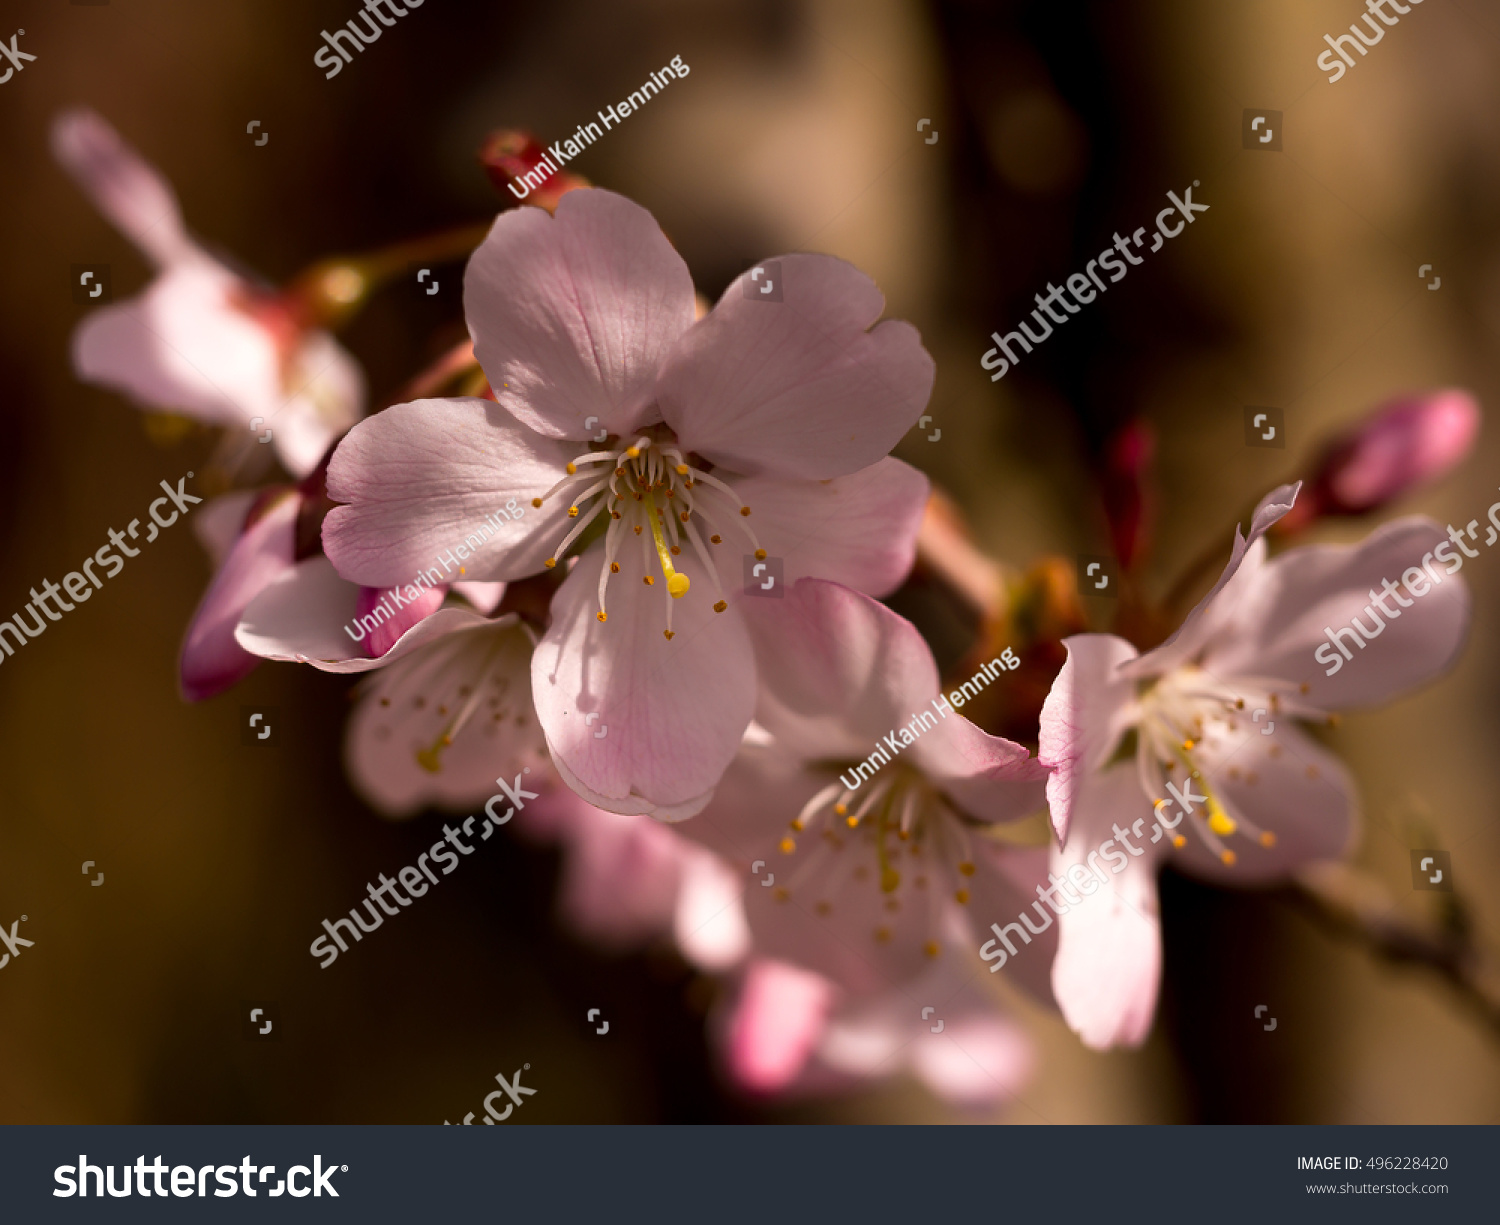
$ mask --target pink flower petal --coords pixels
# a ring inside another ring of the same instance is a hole
[[[202,599],[187,632],[179,661],[182,692],[189,701],[201,701],[231,687],[255,668],[261,660],[238,645],[234,631],[243,612],[256,595],[293,565],[296,521],[302,500],[289,489],[235,543]]]
[[[125,392],[144,407],[179,411],[213,424],[247,426],[253,415],[268,418],[280,408],[280,359],[271,333],[248,315],[232,307],[229,299],[241,281],[216,263],[197,263],[172,268],[155,279],[140,296],[91,312],[73,335],[73,363],[78,376],[86,381]]]
[[[929,491],[928,478],[897,459],[884,459],[864,470],[821,483],[766,476],[734,479],[735,492],[754,513],[745,521],[770,557],[782,560],[785,587],[804,577],[831,580],[875,596],[890,594],[904,581],[914,562],[917,537]],[[740,592],[744,584],[743,556],[753,551],[746,539],[732,529],[723,546],[716,546],[715,556],[726,592]]]
[[[845,998],[831,1017],[816,1048],[815,1058],[795,1087],[800,1090],[856,1088],[903,1071],[911,1071],[930,1091],[952,1104],[974,1107],[993,1104],[1015,1094],[1029,1076],[1033,1059],[1025,1034],[999,1010],[995,997],[972,974],[972,962],[945,953],[920,978],[877,996]]]
[[[938,675],[929,648],[913,626],[881,604],[844,586],[803,578],[780,600],[746,601],[744,607],[756,646],[761,688],[756,720],[801,758],[868,758],[886,734],[899,734],[917,711],[928,710],[938,694]],[[952,715],[909,746],[910,758],[972,815],[986,821],[1009,820],[1044,807],[1046,770],[1019,745],[984,733],[960,715]]]
[[[1226,866],[1188,829],[1186,845],[1172,856],[1175,865],[1220,884],[1248,885],[1286,879],[1301,863],[1342,857],[1353,849],[1358,817],[1355,783],[1342,761],[1303,733],[1291,720],[1276,719],[1271,736],[1261,734],[1265,721],[1255,728],[1245,723],[1243,737],[1227,742],[1206,742],[1194,751],[1195,762],[1231,818],[1250,820],[1258,830],[1274,834],[1274,844],[1267,849],[1246,829],[1223,841],[1236,854],[1233,866]]]
[[[1080,789],[1090,773],[1101,768],[1126,728],[1136,685],[1122,675],[1122,666],[1137,657],[1133,645],[1112,635],[1086,633],[1063,640],[1069,654],[1043,705],[1040,720],[1038,760],[1053,772],[1045,786],[1054,828],[1060,844],[1067,841]]]
[[[621,815],[645,815],[668,825],[685,821],[701,812],[714,796],[714,790],[710,789],[681,801],[666,803],[655,801],[633,792],[622,797],[605,795],[592,789],[570,770],[566,762],[559,757],[553,757],[553,766],[566,788],[591,805]]]
[[[91,110],[80,108],[57,115],[51,127],[52,154],[91,198],[96,207],[161,269],[202,255],[186,232],[174,192],[166,179],[123,141],[109,124]]]
[[[643,815],[622,815],[598,809],[573,796],[571,800],[587,812],[575,819],[564,862],[557,907],[569,925],[581,935],[605,947],[618,950],[635,947],[670,931],[686,856],[704,853],[678,838],[669,828]]]
[[[867,276],[846,262],[827,255],[796,254],[780,257],[783,301],[772,303],[746,297],[747,272],[731,284],[710,314],[692,326],[669,357],[658,384],[662,416],[677,433],[684,447],[736,472],[821,480],[853,473],[885,457],[921,414],[932,389],[936,368],[912,325],[890,320],[874,326],[885,308],[884,296]]]
[[[1204,656],[1203,666],[1217,676],[1251,675],[1307,684],[1307,691],[1296,698],[1324,711],[1379,704],[1435,678],[1452,666],[1466,641],[1471,615],[1471,596],[1460,572],[1450,575],[1432,552],[1446,541],[1450,558],[1463,557],[1442,528],[1424,517],[1407,517],[1382,526],[1356,545],[1301,545],[1256,568],[1223,633]],[[1361,635],[1345,633],[1340,640],[1352,658],[1345,659],[1326,631],[1346,630],[1355,616],[1367,630],[1383,624],[1376,637],[1360,646]],[[1413,588],[1427,592],[1419,597],[1403,585],[1403,574],[1413,569]],[[1370,592],[1378,593],[1395,617],[1384,615]],[[1395,586],[1396,596],[1384,593],[1386,579]],[[1482,534],[1466,544],[1482,546]]]
[[[913,1070],[932,1092],[950,1103],[969,1106],[985,1105],[1013,1096],[1028,1080],[1035,1062],[1031,1046],[1020,1027],[995,1015],[962,1017],[946,1022],[943,1033],[929,1041],[919,1036],[912,1050]]]
[[[1263,498],[1254,512],[1249,537],[1244,536],[1237,525],[1230,559],[1216,584],[1188,614],[1175,632],[1163,643],[1122,668],[1122,674],[1134,679],[1160,675],[1194,657],[1233,614],[1253,578],[1253,573],[1265,553],[1265,545],[1260,542],[1265,532],[1291,509],[1301,487],[1300,483],[1278,487]],[[1253,551],[1251,564],[1241,573],[1242,565]]]
[[[867,758],[883,733],[898,730],[938,694],[938,674],[929,648],[912,625],[879,603],[845,587],[815,579],[801,579],[781,599],[745,600],[744,606],[757,653],[761,691],[755,719],[802,758]]]
[[[756,959],[747,970],[728,1033],[727,1056],[730,1071],[737,1084],[753,1093],[774,1093],[788,1086],[802,1070],[825,1026],[835,995],[834,987],[818,975],[778,961]]]
[[[478,839],[485,820],[480,807],[499,790],[495,781],[529,768],[528,788],[548,793],[530,780],[550,777],[544,741],[529,698],[527,674],[532,641],[513,616],[437,636],[409,652],[400,645],[381,661],[360,661],[374,669],[359,690],[361,697],[346,729],[345,760],[350,779],[363,798],[385,816],[408,816],[430,803],[458,812],[466,809],[479,817],[469,836]],[[443,617],[473,618],[467,610],[444,609],[407,634],[409,639]],[[476,703],[469,717],[454,728],[471,699]],[[442,748],[441,737],[453,728],[452,743]],[[494,813],[502,818],[509,805],[502,803]]]
[[[465,276],[464,305],[477,355],[498,400],[517,420],[546,437],[584,441],[602,429],[621,436],[657,419],[654,409],[656,374],[664,358],[694,317],[694,292],[689,272],[647,211],[624,197],[597,188],[567,192],[551,217],[542,209],[522,208],[502,213],[471,259]]]
[[[486,615],[492,614],[503,598],[506,584],[499,582],[477,582],[461,581],[450,584],[454,592],[468,600],[478,611]]]
[[[751,948],[751,937],[741,901],[743,878],[714,853],[694,847],[693,853],[685,856],[674,918],[674,933],[679,948],[685,957],[701,968],[712,971],[727,970],[744,958]]]
[[[190,520],[195,536],[208,554],[215,572],[221,568],[230,550],[241,534],[250,508],[260,495],[259,491],[247,489],[225,494],[207,501],[195,511]]]
[[[710,793],[732,758],[753,712],[756,670],[748,632],[735,610],[714,614],[712,588],[699,564],[685,553],[676,560],[692,584],[688,595],[673,602],[674,640],[664,638],[667,593],[659,580],[653,590],[643,589],[641,557],[633,547],[621,550],[619,574],[612,576],[607,601],[608,623],[596,620],[603,548],[595,545],[583,555],[552,600],[552,624],[534,655],[532,673],[536,705],[558,766],[583,784],[596,806],[627,812],[643,802],[661,806],[679,805]]]
[[[271,443],[286,470],[303,477],[317,467],[335,440],[363,416],[366,391],[362,368],[326,331],[301,331],[295,352],[283,371],[278,393],[279,402],[262,426],[272,432]]]
[[[300,562],[263,588],[244,609],[234,636],[241,647],[259,657],[281,661],[306,663],[324,672],[359,673],[378,669],[440,637],[456,631],[498,624],[470,609],[456,606],[436,609],[405,628],[380,656],[370,657],[364,650],[370,639],[356,624],[361,588],[340,578],[326,557],[319,555]]]
[[[1056,921],[1046,925],[1047,905],[1043,902],[1038,913],[1038,887],[1045,891],[1051,884],[1048,874],[1051,864],[1048,847],[1006,847],[984,839],[973,840],[972,855],[978,869],[967,883],[972,899],[962,910],[965,927],[958,942],[965,948],[987,951],[986,970],[1002,975],[1050,1007],[1053,1001],[1050,974],[1059,934]],[[1004,928],[1024,912],[1031,915],[1031,926],[1042,929],[1035,933],[1026,928],[1032,942],[1027,946],[1012,930],[1010,937],[1018,952],[999,963],[998,953],[1004,951],[994,940],[993,923]]]
[[[570,524],[564,499],[553,498],[539,510],[530,504],[561,477],[573,448],[544,438],[517,424],[495,403],[475,399],[430,399],[394,406],[355,426],[339,445],[330,462],[327,485],[330,498],[348,505],[334,507],[323,524],[324,549],[344,578],[370,587],[410,582],[422,571],[438,570],[436,581],[459,577],[457,565],[466,567],[470,580],[508,581],[541,571]],[[475,549],[469,559],[458,559],[456,548]],[[440,563],[450,557],[451,570]]]
[[[1054,852],[1055,872],[1064,877],[1072,864],[1087,865],[1090,853],[1099,852],[1090,879],[1107,870],[1111,879],[1058,918],[1059,942],[1052,970],[1053,990],[1067,1023],[1093,1049],[1139,1045],[1149,1032],[1161,974],[1160,922],[1155,874],[1168,843],[1164,837],[1156,845],[1131,842],[1142,854],[1132,857],[1112,834],[1116,823],[1127,830],[1144,817],[1148,828],[1153,809],[1141,790],[1131,763],[1086,778],[1078,791],[1073,827],[1063,850]],[[1011,932],[1012,944],[1020,948],[1019,939]]]
[[[1051,772],[1022,745],[986,733],[960,714],[956,713],[940,719],[938,727],[923,734],[909,750],[914,763],[959,806],[972,817],[983,822],[1008,822],[1047,807],[1046,784]]]
[[[699,815],[675,828],[684,836],[704,844],[753,884],[745,888],[740,901],[758,953],[811,969],[857,995],[884,991],[917,977],[932,961],[925,947],[934,934],[933,912],[919,903],[908,871],[905,908],[895,915],[885,907],[892,896],[881,889],[881,867],[873,842],[853,836],[835,853],[812,831],[800,836],[792,855],[779,847],[789,823],[814,795],[838,779],[835,770],[802,768],[780,744],[771,748],[745,748],[725,772],[710,802]],[[815,856],[823,862],[789,889],[793,877]]]

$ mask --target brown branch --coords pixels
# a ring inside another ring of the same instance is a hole
[[[1372,876],[1344,863],[1321,863],[1304,868],[1291,895],[1324,924],[1390,962],[1423,965],[1444,978],[1460,997],[1500,1036],[1500,966],[1473,941],[1467,907],[1457,895],[1438,895],[1446,901],[1444,920],[1440,923],[1415,919],[1401,912],[1385,886]]]

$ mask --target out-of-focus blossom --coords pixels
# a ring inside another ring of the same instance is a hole
[[[746,978],[727,1040],[730,1069],[752,1088],[771,1092],[795,1081],[836,1017],[854,1017],[878,998],[919,980],[934,963],[949,959],[974,968],[977,942],[969,915],[1010,916],[1030,903],[1046,851],[1007,845],[1016,821],[1043,809],[1045,769],[1019,745],[985,734],[956,711],[935,708],[940,682],[929,649],[912,626],[873,600],[832,583],[803,579],[752,627],[766,650],[755,727],[771,741],[746,744],[708,809],[675,829],[710,848],[735,874],[681,896],[678,932],[713,944],[716,932],[747,928]],[[1017,972],[1044,994],[1049,953],[1040,948]],[[771,1018],[783,1006],[798,1013],[780,1030]],[[872,749],[883,743],[892,749],[878,766]]]
[[[1462,645],[1469,621],[1469,592],[1455,575],[1403,607],[1388,606],[1389,578],[1423,562],[1449,538],[1430,520],[1414,517],[1387,524],[1357,545],[1301,546],[1268,561],[1264,533],[1294,505],[1298,487],[1282,486],[1256,508],[1248,538],[1237,530],[1232,556],[1220,579],[1169,639],[1145,654],[1113,634],[1084,634],[1067,639],[1068,658],[1041,712],[1040,759],[1054,770],[1047,793],[1060,848],[1052,854],[1057,875],[1103,880],[1059,919],[1060,942],[1052,973],[1053,990],[1070,1025],[1094,1048],[1142,1042],[1153,1016],[1161,963],[1155,872],[1170,855],[1182,869],[1217,883],[1251,884],[1284,878],[1302,864],[1343,855],[1355,834],[1356,802],[1352,781],[1341,762],[1298,727],[1295,720],[1328,722],[1332,710],[1377,704],[1436,677],[1451,665]],[[1344,627],[1355,615],[1370,620],[1368,648],[1336,669],[1325,669],[1332,627]]]
[[[758,958],[750,963],[730,1004],[711,1022],[733,1082],[750,1093],[801,1096],[851,1090],[905,1071],[950,1104],[973,1107],[990,1105],[1014,1095],[1027,1080],[1034,1062],[1031,1046],[1022,1028],[1004,1014],[985,977],[956,958],[946,958],[928,968],[918,979],[883,993],[867,996],[844,996],[828,979],[788,963]]]
[[[1321,516],[1371,513],[1413,489],[1444,476],[1469,453],[1480,429],[1481,411],[1475,398],[1464,390],[1450,389],[1422,395],[1403,397],[1388,403],[1325,448],[1312,476],[1293,509],[1276,525],[1275,534],[1285,536],[1301,530]]]
[[[745,600],[741,593],[751,563],[780,564],[782,585],[815,574],[878,595],[894,590],[910,567],[928,482],[887,453],[916,419],[931,388],[934,366],[910,324],[878,320],[884,298],[863,273],[832,257],[792,254],[780,260],[781,301],[755,300],[737,279],[710,314],[694,324],[694,294],[687,268],[644,209],[613,193],[588,188],[567,193],[554,216],[524,208],[502,214],[467,268],[464,302],[477,353],[497,401],[428,399],[394,407],[353,429],[333,456],[328,490],[337,501],[323,532],[328,553],[343,576],[371,587],[396,582],[457,539],[494,506],[516,497],[532,503],[473,566],[475,578],[504,582],[552,568],[598,519],[600,526],[552,601],[552,622],[533,659],[533,693],[555,763],[569,785],[598,807],[680,819],[700,811],[732,757],[751,716],[757,678],[751,626],[768,600]],[[610,727],[608,738],[596,737],[589,714]]]
[[[722,871],[709,851],[679,836],[673,829],[644,815],[611,813],[597,808],[558,783],[516,817],[516,833],[533,841],[557,845],[564,851],[557,907],[563,922],[578,935],[614,952],[672,938],[682,890],[692,888],[701,876]],[[688,959],[707,969],[718,968],[714,956],[701,944],[680,949]]]
[[[259,418],[257,431],[272,430],[272,444],[286,468],[299,477],[312,470],[334,439],[362,416],[365,391],[360,367],[326,332],[309,324],[296,301],[247,280],[208,253],[187,233],[171,186],[92,111],[76,110],[59,115],[52,127],[52,152],[104,215],[137,246],[156,269],[156,277],[140,296],[94,310],[73,337],[73,362],[81,379],[125,392],[145,407],[172,410],[249,435],[252,420]]]

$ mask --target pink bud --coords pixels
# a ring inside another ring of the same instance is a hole
[[[1410,490],[1445,475],[1469,452],[1477,435],[1482,414],[1475,398],[1464,390],[1448,389],[1424,395],[1403,397],[1380,408],[1354,430],[1331,443],[1293,511],[1280,522],[1278,535],[1300,530],[1320,515],[1352,515],[1376,510]]]

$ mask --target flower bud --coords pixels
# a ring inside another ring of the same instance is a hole
[[[561,196],[571,189],[589,186],[587,179],[558,169],[552,169],[538,186],[523,192],[512,185],[541,166],[546,172],[551,166],[550,160],[544,160],[545,150],[530,134],[519,131],[501,129],[487,137],[479,152],[479,160],[497,190],[502,192],[507,200],[525,198],[527,202],[554,211]]]
[[[1378,509],[1412,489],[1445,475],[1469,452],[1477,434],[1481,416],[1478,403],[1470,393],[1454,388],[1423,395],[1404,397],[1386,404],[1349,433],[1336,439],[1324,449],[1319,464],[1291,512],[1277,525],[1277,533],[1284,536],[1303,529],[1319,516],[1364,514]]]

